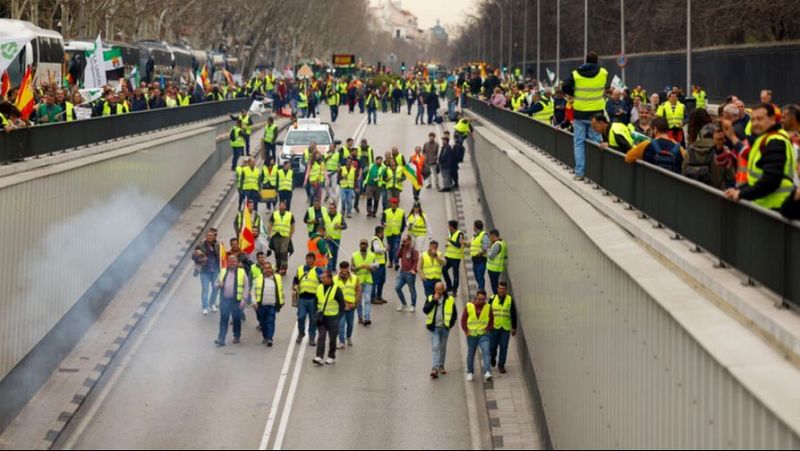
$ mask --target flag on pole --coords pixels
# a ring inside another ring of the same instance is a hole
[[[4,71],[1,79],[0,80],[0,99],[5,100],[7,94],[10,89],[10,81],[9,76],[7,71]]]
[[[6,71],[7,69],[16,58],[20,51],[24,49],[27,44],[31,41],[32,37],[4,37],[0,39],[0,72]]]
[[[199,69],[198,69],[195,76],[195,81],[197,88],[204,92],[206,90],[205,89],[202,83],[201,73]]]
[[[223,73],[226,79],[229,86],[234,86],[235,84],[232,74],[228,71],[224,69],[223,68]]]
[[[105,63],[103,58],[102,43],[101,37],[99,34],[96,40],[94,49],[86,55],[86,66],[84,70],[84,88],[101,88],[108,83],[107,82],[105,68]]]
[[[201,72],[200,73],[200,77],[202,84],[203,87],[206,91],[210,90],[210,86],[208,74],[207,67],[204,65]]]
[[[620,77],[616,75],[615,74],[610,84],[611,88],[616,89],[625,90],[626,88]]]
[[[246,203],[245,204],[243,215],[242,226],[239,237],[240,249],[246,254],[251,254],[255,249],[255,241],[252,223],[252,214]]]
[[[133,89],[135,89],[139,87],[140,83],[140,77],[137,66],[134,66],[130,74],[130,81]]]
[[[548,78],[551,82],[552,84],[555,80],[556,76],[557,75],[548,68],[546,68],[546,71]]]
[[[84,100],[83,103],[89,103],[93,102],[101,97],[103,93],[103,90],[98,88],[93,88],[91,89],[80,89],[79,92]]]
[[[124,67],[121,53],[121,49],[117,47],[103,52],[104,66],[106,71],[112,71],[117,70]]]
[[[219,242],[220,245],[219,260],[220,265],[220,269],[224,269],[227,268],[227,253],[224,245],[222,241]]]
[[[421,171],[418,171],[417,167],[408,162],[402,168],[403,172],[405,176],[411,183],[416,190],[420,189],[422,185],[422,176]]]
[[[28,66],[20,85],[16,100],[15,105],[20,112],[22,120],[27,120],[33,111],[35,103],[32,71],[30,66]]]

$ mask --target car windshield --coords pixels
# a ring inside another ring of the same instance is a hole
[[[320,145],[331,145],[330,135],[325,130],[296,130],[290,132],[287,136],[284,144],[292,146],[303,145],[308,145],[313,141]]]

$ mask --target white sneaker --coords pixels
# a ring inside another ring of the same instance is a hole
[[[401,305],[396,308],[397,313],[398,312],[402,312],[406,311],[406,307],[403,305]]]
[[[409,313],[415,313],[416,309],[413,305],[411,308],[410,306]]]
[[[202,312],[203,315],[206,316],[210,313],[209,312],[208,309],[203,309]]]
[[[323,359],[319,357],[315,357],[313,360],[314,363],[318,365],[322,365],[324,364],[324,360]]]
[[[487,382],[492,381],[493,377],[491,373],[492,372],[486,372],[484,375],[484,381]]]
[[[211,311],[214,313],[217,313],[218,311],[218,307],[216,305],[212,305],[211,307]]]
[[[330,365],[336,364],[335,363],[335,359],[329,358],[328,357],[325,361],[325,364]]]
[[[472,382],[474,378],[473,373],[467,373],[467,374],[466,378],[467,382]]]
[[[345,344],[340,342],[337,345],[337,349],[340,350],[344,349],[345,348]]]

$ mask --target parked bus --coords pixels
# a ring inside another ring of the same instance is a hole
[[[144,40],[134,43],[140,50],[140,56],[141,60],[140,67],[145,68],[141,72],[141,79],[149,83],[159,80],[162,76],[167,80],[171,80],[173,76],[173,58],[172,53],[166,45],[162,41],[148,40]]]
[[[58,32],[41,28],[29,22],[9,19],[0,19],[0,38],[12,38],[27,37],[31,38],[30,42],[22,49],[8,68],[9,77],[12,86],[19,85],[28,65],[32,67],[35,85],[41,82],[54,82],[60,84],[62,79],[62,72],[65,58],[63,38]]]

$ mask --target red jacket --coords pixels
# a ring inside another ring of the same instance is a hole
[[[489,323],[487,328],[487,332],[492,331],[494,319],[493,312],[491,309],[491,305],[487,301],[482,307],[476,306],[476,314],[479,318],[484,308],[490,308],[489,319]],[[461,326],[463,331],[468,335],[468,330],[467,326],[468,320],[467,321],[468,313],[468,309],[465,307],[462,313],[461,322]]]

